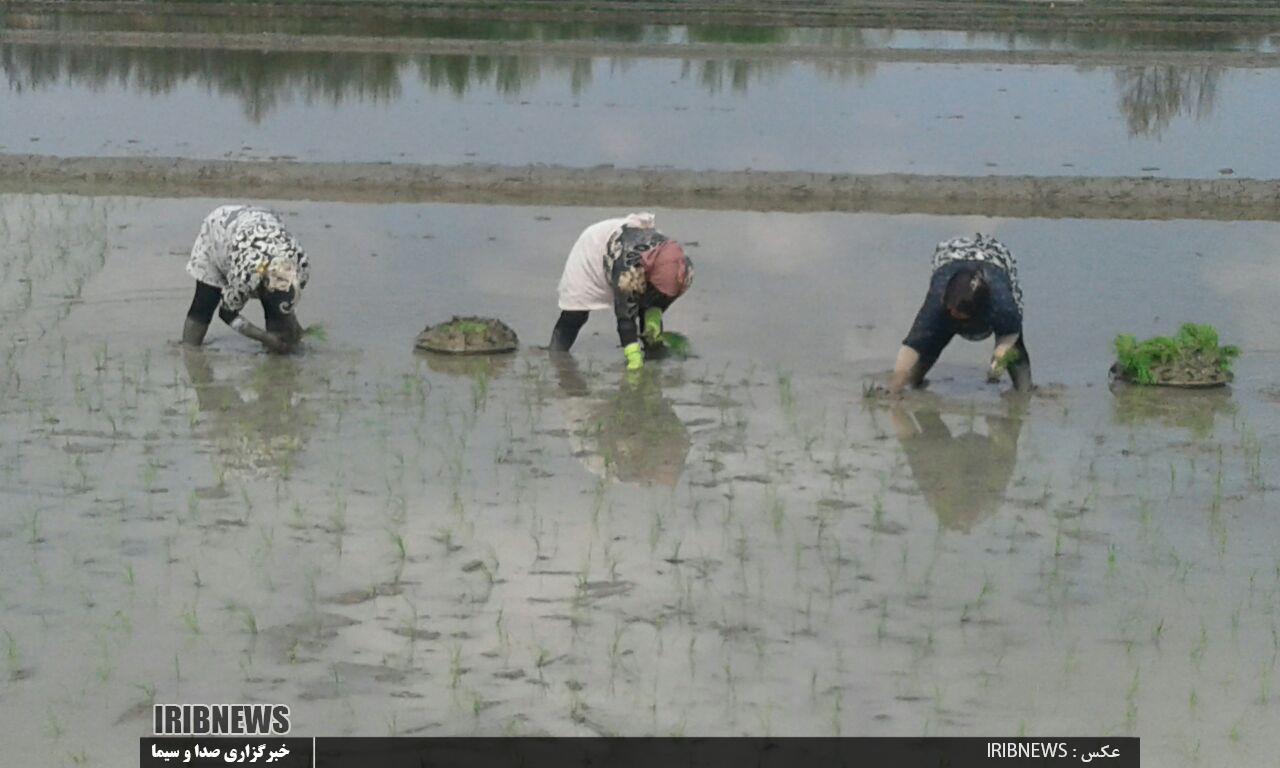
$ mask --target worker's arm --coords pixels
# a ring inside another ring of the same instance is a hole
[[[267,332],[274,335],[285,344],[291,347],[301,342],[303,330],[294,310],[296,303],[296,294],[289,292],[268,292],[263,293],[262,301]]]
[[[289,351],[289,345],[277,335],[264,330],[243,318],[238,310],[228,308],[224,305],[219,311],[219,317],[229,326],[242,335],[262,344],[273,352],[282,353]]]
[[[989,278],[991,293],[991,323],[995,338],[995,344],[989,368],[988,379],[994,381],[998,380],[1003,372],[1007,369],[1016,389],[1020,391],[1027,391],[1032,387],[1029,357],[1022,336],[1022,311],[1014,295],[1011,281],[1007,274],[1001,272]]]
[[[937,358],[936,354],[926,357],[910,346],[904,344],[899,350],[893,373],[890,380],[889,388],[890,394],[897,394],[909,386],[919,386]]]
[[[936,273],[932,278],[929,290],[898,353],[890,383],[890,392],[896,394],[908,386],[918,386],[954,336],[953,326],[942,304],[942,295],[945,284],[945,274]]]
[[[627,281],[637,279],[633,271],[638,269],[628,270],[620,258],[614,267],[614,273],[611,278],[618,335],[627,363],[627,370],[635,370],[643,367],[644,357],[638,329],[640,306],[638,291],[625,290]]]
[[[646,346],[657,346],[661,344],[663,328],[663,312],[661,308],[655,306],[646,308],[643,313],[642,330],[642,337]]]
[[[1017,358],[1009,362],[1007,366],[1010,377],[1016,390],[1020,392],[1030,391],[1033,387],[1029,354],[1023,338],[1020,333],[1011,351]]]
[[[1020,338],[1020,333],[1014,333],[996,337],[995,344],[989,364],[988,375],[988,381],[999,381],[1006,368],[1017,360],[1016,345]]]

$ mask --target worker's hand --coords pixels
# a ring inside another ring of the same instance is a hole
[[[640,342],[634,342],[622,348],[627,361],[627,370],[632,371],[643,368],[644,362],[644,355],[643,348]]]
[[[874,403],[879,401],[899,403],[905,398],[905,392],[903,388],[895,388],[879,382],[874,382],[863,386],[863,396],[866,401],[870,403]]]
[[[263,332],[263,336],[260,340],[269,351],[278,354],[286,354],[291,351],[292,345],[278,334],[270,332]]]
[[[662,310],[656,307],[652,307],[645,310],[644,314],[642,336],[646,343],[651,346],[659,345],[663,343],[662,334],[663,330],[662,315]]]
[[[987,373],[987,382],[999,382],[1010,366],[1019,361],[1020,355],[1016,348],[1008,347],[1002,349],[997,347],[992,356]]]
[[[305,332],[295,315],[289,314],[276,318],[269,318],[266,322],[266,330],[288,345],[293,346],[300,342]]]

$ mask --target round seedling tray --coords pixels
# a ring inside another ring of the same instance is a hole
[[[1136,386],[1149,386],[1188,389],[1207,389],[1223,387],[1233,381],[1233,374],[1229,371],[1224,371],[1215,366],[1202,366],[1184,363],[1156,366],[1151,368],[1155,380],[1150,383],[1139,382],[1125,371],[1116,362],[1109,371],[1113,380]]]
[[[457,355],[487,355],[509,353],[518,349],[518,338],[514,330],[501,321],[493,318],[455,316],[449,321],[426,327],[416,338],[415,345],[418,349],[440,354]]]

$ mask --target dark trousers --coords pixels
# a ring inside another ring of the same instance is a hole
[[[554,327],[549,347],[553,351],[568,351],[575,341],[582,326],[586,323],[589,316],[589,311],[576,311],[564,310]]]

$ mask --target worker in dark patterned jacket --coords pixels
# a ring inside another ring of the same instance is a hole
[[[994,238],[978,234],[971,238],[956,238],[939,244],[933,258],[933,272],[926,298],[898,355],[889,388],[892,393],[920,384],[943,350],[956,334],[976,342],[994,335],[995,345],[988,370],[988,381],[998,381],[1007,369],[1016,390],[1027,391],[1032,387],[1030,362],[1023,336],[1023,302],[1014,258],[1005,246]]]
[[[242,205],[226,205],[216,209],[206,217],[192,249],[186,270],[197,282],[194,296],[185,321],[182,339],[185,344],[196,347],[202,344],[216,309],[223,321],[238,332],[276,352],[288,352],[300,339],[303,331],[294,313],[309,276],[307,257],[295,238],[283,226],[275,214],[262,208]],[[254,297],[263,304],[266,330],[259,328],[241,315],[243,307]]]
[[[658,232],[651,213],[637,213],[600,222],[584,230],[570,251],[559,285],[559,306],[562,311],[553,331],[549,349],[566,352],[573,344],[590,311],[613,307],[619,336],[629,371],[642,368],[646,351],[653,351],[663,346],[663,312],[690,287],[693,277],[693,268],[681,245]]]

